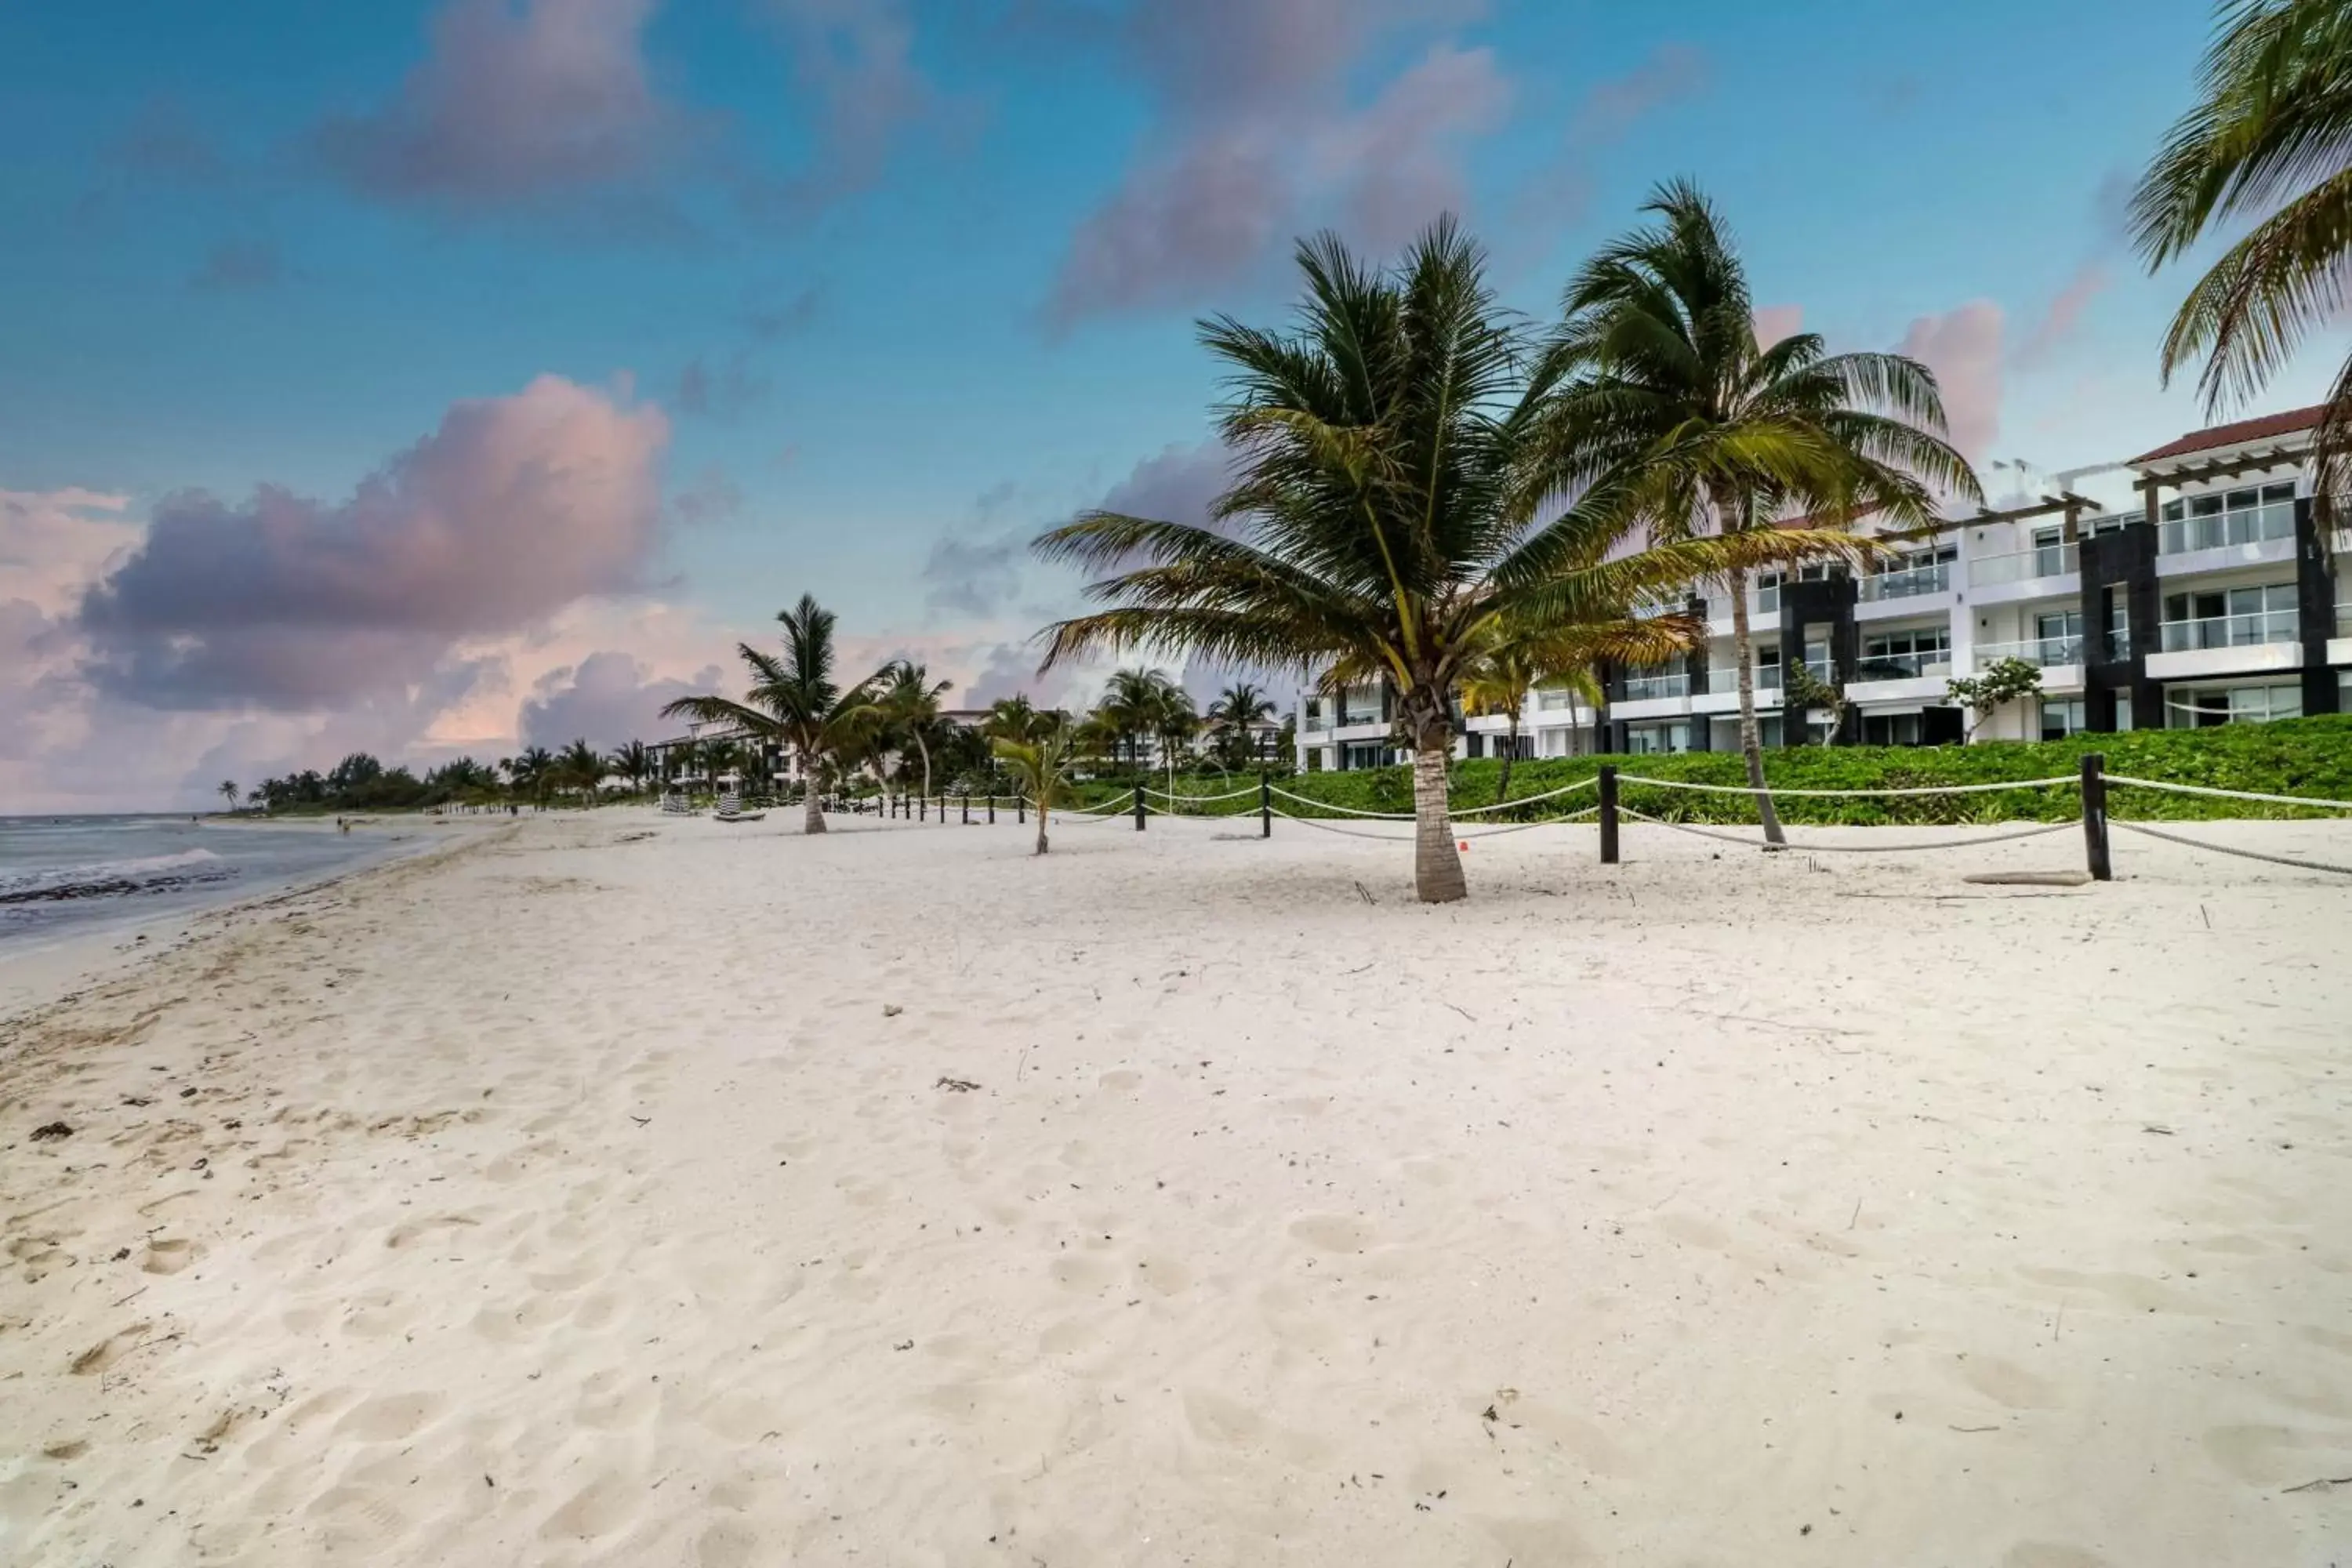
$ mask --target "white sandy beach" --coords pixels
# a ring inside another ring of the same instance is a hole
[[[194,939],[0,1030],[0,1562],[43,1568],[202,1564],[1201,1565],[1937,1564],[2068,1568],[2352,1563],[2351,1484],[2352,1421],[2352,884],[2117,836],[2118,883],[2078,889],[1970,885],[1965,871],[2080,865],[2069,835],[1956,854],[1764,857],[1629,826],[1625,866],[1598,867],[1589,826],[1475,840],[1468,905],[1413,906],[1406,847],[1255,824],[1065,826],[1039,862],[1022,830],[839,820],[832,836],[613,812],[469,827],[465,848],[195,922]],[[2352,861],[2352,824],[2198,825],[2199,835]]]

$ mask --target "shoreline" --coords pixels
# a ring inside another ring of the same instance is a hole
[[[1374,1564],[1744,1562],[1771,1539],[1829,1568],[1916,1561],[2147,1564],[2324,1562],[2339,1504],[2304,1482],[2352,1472],[2352,1341],[2336,1320],[2352,1259],[2352,1085],[2342,1074],[2344,887],[2306,873],[2117,842],[2119,881],[2090,888],[1970,884],[1966,875],[2078,865],[2063,835],[1930,855],[1738,855],[1681,834],[1628,828],[1624,866],[1599,867],[1589,826],[1472,841],[1468,903],[1413,905],[1408,847],[1278,826],[1271,841],[1186,821],[1061,829],[1041,860],[1021,827],[843,820],[819,839],[777,820],[727,828],[646,812],[538,818],[237,910],[73,1002],[0,1026],[0,1205],[25,1239],[0,1277],[0,1369],[15,1418],[0,1443],[0,1541],[27,1567],[359,1564],[848,1562]],[[2216,824],[2215,840],[2352,860],[2352,824]]]
[[[447,841],[427,839],[404,847],[403,837],[387,840],[361,860],[317,873],[304,872],[258,887],[238,887],[232,897],[151,912],[138,911],[133,896],[120,911],[45,935],[18,937],[0,946],[0,1026],[15,1023],[89,987],[123,975],[149,958],[206,934],[199,928],[284,896],[327,888],[390,866],[432,857],[452,847]]]

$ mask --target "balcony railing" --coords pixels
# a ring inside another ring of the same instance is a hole
[[[1854,679],[1861,681],[1918,679],[1948,676],[1951,671],[1950,656],[1945,650],[1866,656],[1858,662]]]
[[[2161,648],[2167,653],[2294,642],[2300,638],[2299,615],[2295,610],[2288,609],[2163,622],[2161,626]]]
[[[1944,593],[1950,588],[1950,565],[1948,562],[1868,574],[1862,577],[1859,587],[1859,597],[1865,602],[1895,599]]]
[[[1377,708],[1365,710],[1348,710],[1339,716],[1339,722],[1341,727],[1348,727],[1383,723],[1387,721]]]
[[[1691,681],[1686,670],[1627,677],[1624,685],[1624,700],[1639,700],[1685,697],[1691,693]]]
[[[2079,546],[2072,543],[2055,543],[2019,552],[1972,558],[1969,565],[1969,580],[1973,586],[1991,586],[2074,574],[2079,570]]]
[[[2166,521],[2159,525],[2159,553],[2169,554],[2294,537],[2294,502],[2282,500],[2252,508],[2242,508],[2221,513]]]
[[[2063,635],[2010,642],[1976,645],[1972,652],[1975,668],[1981,672],[2001,659],[2019,659],[2040,668],[2081,663],[2083,657],[2083,638],[2078,635]]]

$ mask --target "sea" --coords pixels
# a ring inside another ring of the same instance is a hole
[[[417,844],[418,835],[388,825],[356,826],[346,835],[327,822],[294,826],[201,821],[184,815],[0,816],[0,956],[117,928],[193,912],[353,869]]]

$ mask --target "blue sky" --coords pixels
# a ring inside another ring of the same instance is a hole
[[[217,775],[326,763],[353,743],[419,759],[547,739],[560,724],[651,732],[650,704],[693,681],[804,588],[840,608],[855,658],[909,649],[990,696],[1023,668],[1021,640],[1072,585],[1020,562],[1017,542],[1083,505],[1199,495],[1213,378],[1190,326],[1202,310],[1277,317],[1289,237],[1325,223],[1386,248],[1440,205],[1465,211],[1514,304],[1544,313],[1570,267],[1668,174],[1698,178],[1738,226],[1759,299],[1843,345],[1912,345],[1939,369],[1973,454],[2062,468],[2126,456],[2201,422],[2187,389],[2158,389],[2155,348],[2187,276],[2143,277],[2119,235],[2119,196],[2187,96],[2210,15],[2201,3],[1689,5],[1671,9],[1495,0],[478,0],[368,5],[102,3],[0,10],[0,573],[26,653],[0,709],[27,738],[0,758],[0,810],[83,800],[89,762],[135,731],[154,757],[104,788],[125,805],[200,797]],[[507,503],[528,475],[593,457],[605,488]],[[272,585],[331,611],[259,637]],[[2310,401],[2327,369],[2322,344],[2264,402]],[[544,584],[505,576],[513,552],[549,566]]]

